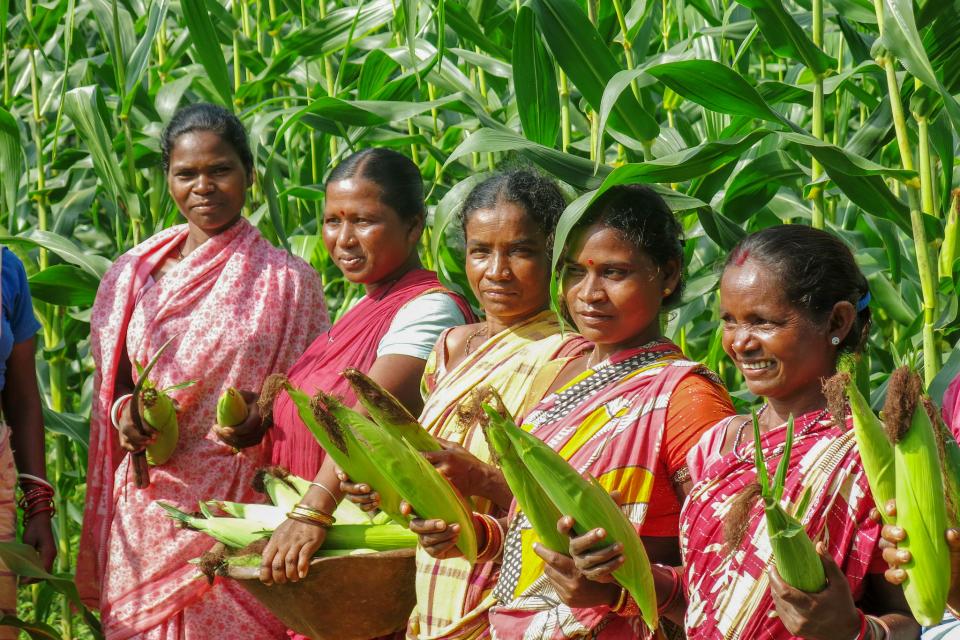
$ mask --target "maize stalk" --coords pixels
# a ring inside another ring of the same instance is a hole
[[[238,391],[234,387],[229,387],[220,397],[217,404],[216,419],[218,424],[225,427],[234,427],[244,422],[247,418],[249,413],[249,409],[246,402]]]
[[[658,627],[657,602],[651,567],[644,547],[634,526],[598,481],[589,475],[585,478],[557,453],[533,435],[509,424],[503,425],[518,455],[539,485],[561,513],[574,517],[576,534],[582,535],[596,528],[603,528],[607,536],[595,546],[600,549],[616,542],[623,544],[625,563],[613,573],[619,584],[627,590],[640,608],[644,622],[652,631]]]
[[[898,544],[900,548],[910,552],[912,560],[900,566],[908,574],[903,584],[904,594],[914,616],[922,625],[931,626],[940,622],[945,608],[950,583],[949,554],[944,535],[947,525],[946,503],[936,439],[929,416],[920,402],[920,377],[906,367],[900,367],[891,375],[884,416],[894,449],[897,515],[897,524],[908,532],[906,539]]]
[[[175,450],[179,436],[179,430],[175,406],[172,400],[168,395],[148,382],[143,387],[140,394],[139,401],[141,405],[141,415],[145,423],[157,432],[156,440],[146,448],[146,457],[149,464],[154,466],[163,464],[169,460]]]
[[[334,398],[323,395],[323,401],[331,415],[339,422],[347,425],[356,435],[358,440],[367,450],[371,463],[413,509],[419,517],[441,519],[449,524],[458,524],[460,528],[457,544],[465,559],[472,563],[476,561],[477,541],[471,513],[454,487],[406,440],[348,408]],[[377,485],[371,483],[374,489],[381,491]]]
[[[358,400],[373,420],[386,430],[397,433],[410,443],[417,451],[437,451],[442,448],[433,437],[423,428],[415,417],[388,391],[357,369],[349,368],[341,373],[348,381]]]
[[[803,524],[795,517],[787,513],[781,505],[781,501],[792,448],[794,429],[794,419],[792,415],[788,419],[784,450],[771,487],[760,442],[761,436],[757,417],[754,412],[753,419],[756,470],[762,498],[768,534],[777,571],[786,583],[799,590],[811,593],[821,591],[826,585],[826,577],[821,559]],[[796,515],[801,518],[809,503],[810,493],[806,492],[797,506]]]
[[[507,427],[517,427],[496,391],[489,387],[483,393],[482,408],[486,415],[486,420],[481,418],[480,423],[494,460],[501,470],[521,510],[527,518],[543,544],[551,550],[566,554],[569,550],[569,538],[557,531],[557,522],[563,516],[520,459],[507,433]]]
[[[369,484],[380,496],[380,509],[398,523],[404,524],[409,521],[400,511],[400,495],[393,486],[373,464],[367,451],[358,441],[352,430],[332,415],[321,402],[315,402],[303,392],[286,382],[286,391],[297,408],[298,414],[304,423],[335,463],[354,481]]]

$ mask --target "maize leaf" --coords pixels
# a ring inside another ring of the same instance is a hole
[[[406,524],[409,519],[400,513],[400,495],[393,485],[373,463],[366,449],[358,441],[352,430],[340,422],[322,404],[312,402],[311,397],[289,384],[285,384],[286,391],[297,408],[298,414],[308,428],[335,463],[354,481],[369,484],[380,496],[380,509],[398,523]]]
[[[639,606],[644,621],[652,631],[658,626],[657,604],[651,567],[644,547],[634,526],[602,486],[593,477],[584,478],[557,453],[533,435],[511,425],[503,425],[518,455],[546,494],[562,514],[573,516],[575,523],[575,530],[580,536],[596,528],[603,528],[607,535],[596,547],[604,547],[617,542],[623,544],[625,564],[612,573],[619,583],[627,590]]]
[[[495,461],[500,468],[520,508],[544,545],[551,550],[565,554],[569,552],[569,538],[557,531],[557,521],[563,516],[520,459],[506,431],[507,426],[515,426],[513,420],[502,404],[498,396],[486,398],[483,407],[488,419],[480,422]]]
[[[246,420],[249,413],[249,409],[246,402],[238,391],[234,387],[229,387],[220,397],[217,404],[216,415],[216,419],[218,424],[225,427],[232,427],[240,424]]]
[[[895,480],[893,447],[890,442],[883,424],[874,413],[852,378],[848,378],[846,390],[852,414],[853,431],[859,453],[873,498],[884,520],[890,522],[890,517],[885,514],[885,506],[889,500],[895,498]]]
[[[385,429],[398,434],[408,441],[417,451],[437,451],[442,448],[433,437],[423,428],[415,417],[388,391],[357,369],[349,368],[341,373],[347,379],[359,402],[375,422]]]
[[[786,583],[799,590],[811,593],[822,590],[826,585],[826,578],[821,560],[812,541],[801,522],[786,512],[780,503],[789,466],[793,440],[794,420],[792,414],[788,420],[786,439],[782,456],[772,486],[770,485],[760,442],[761,436],[756,413],[753,418],[756,469],[761,488],[767,530],[777,571]],[[803,496],[798,512],[804,512],[809,501],[809,492]]]
[[[253,487],[262,493],[266,493],[272,504],[282,509],[285,513],[290,511],[300,500],[302,495],[289,479],[289,474],[280,467],[265,467],[258,470]]]
[[[460,530],[457,545],[466,560],[472,563],[476,560],[477,542],[471,513],[453,486],[407,441],[345,406],[333,398],[325,397],[324,401],[331,415],[342,424],[348,425],[368,452],[370,461],[412,507],[419,517],[441,519],[450,524],[459,524]],[[376,484],[368,482],[372,486],[379,491]]]
[[[322,548],[328,550],[342,550],[363,548],[378,551],[411,548],[416,547],[418,536],[401,525],[391,523],[382,525],[364,524],[335,524],[328,530]]]
[[[200,517],[184,512],[171,505],[157,501],[158,505],[164,509],[170,517],[178,521],[186,528],[204,533],[227,546],[234,548],[241,548],[261,539],[268,538],[271,532],[265,529],[260,522],[244,519],[228,517],[212,517],[208,518]]]
[[[156,440],[146,448],[146,457],[149,464],[154,466],[163,464],[169,460],[175,450],[179,436],[179,430],[175,407],[171,398],[165,393],[156,389],[153,385],[145,385],[140,393],[141,413],[144,421],[157,432]]]

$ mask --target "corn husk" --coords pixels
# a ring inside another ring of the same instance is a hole
[[[143,421],[157,432],[156,440],[146,448],[146,457],[149,464],[154,466],[163,464],[169,460],[175,450],[179,436],[179,428],[174,403],[168,395],[151,385],[145,385],[140,394],[141,414]]]
[[[789,417],[784,449],[772,486],[770,483],[760,443],[761,437],[757,415],[753,414],[755,453],[755,462],[763,503],[768,534],[777,571],[786,583],[799,590],[811,593],[821,591],[826,585],[826,578],[821,559],[803,524],[781,506],[781,501],[793,443],[794,423],[793,415]],[[810,498],[808,491],[801,499],[796,511],[798,516],[802,517]]]
[[[171,505],[158,501],[158,505],[166,511],[169,516],[177,521],[185,528],[202,532],[229,547],[236,548],[245,547],[257,541],[270,537],[271,531],[264,528],[262,523],[252,520],[228,517],[203,517],[187,513]],[[205,510],[202,502],[200,510]]]
[[[651,567],[644,547],[634,526],[598,481],[590,476],[585,478],[547,445],[531,434],[511,425],[503,425],[518,455],[546,494],[561,513],[574,517],[576,534],[582,535],[596,528],[603,528],[607,535],[596,547],[601,548],[617,542],[623,544],[625,564],[613,572],[613,576],[632,596],[640,608],[644,622],[652,631],[658,627],[657,603]]]
[[[521,460],[516,451],[506,431],[508,427],[517,427],[496,391],[488,387],[483,394],[482,408],[486,415],[480,422],[494,460],[501,470],[521,510],[527,518],[543,544],[549,549],[566,554],[569,550],[569,538],[557,531],[557,522],[563,516]]]
[[[893,447],[890,442],[883,424],[874,413],[852,379],[847,375],[846,392],[850,405],[855,440],[873,498],[884,520],[888,522],[893,520],[885,513],[885,506],[889,500],[895,498],[895,480]]]
[[[379,493],[380,501],[380,509],[396,522],[406,524],[409,519],[400,512],[401,497],[393,485],[373,463],[366,448],[360,444],[351,428],[331,414],[322,401],[315,402],[306,394],[287,383],[286,391],[297,408],[298,414],[317,440],[338,466],[355,482],[366,483]]]
[[[249,413],[249,409],[247,404],[240,393],[233,387],[229,387],[220,397],[217,404],[216,415],[216,419],[218,424],[225,427],[233,427],[242,423],[247,419]]]
[[[370,416],[372,420],[387,430],[400,435],[419,451],[437,451],[442,448],[433,437],[423,428],[415,417],[389,392],[363,373],[356,369],[349,368],[341,373],[347,379],[359,402]]]
[[[253,483],[254,489],[261,493],[265,493],[269,498],[272,504],[282,509],[285,513],[289,511],[300,501],[302,494],[290,479],[290,475],[284,468],[269,466],[258,470]]]
[[[264,504],[251,504],[226,501],[209,501],[204,504],[209,508],[214,507],[234,518],[244,519],[260,523],[264,530],[273,531],[286,520],[288,511],[279,506]]]

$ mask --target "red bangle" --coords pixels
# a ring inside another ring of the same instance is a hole
[[[865,640],[867,633],[868,626],[868,622],[866,617],[864,613],[858,608],[856,610],[860,620],[860,627],[859,632],[853,640]]]
[[[667,565],[658,565],[657,566],[667,570],[671,573],[673,580],[673,585],[670,593],[667,599],[662,604],[658,605],[658,615],[663,614],[663,612],[671,606],[679,594],[682,586],[682,581],[675,567]]]

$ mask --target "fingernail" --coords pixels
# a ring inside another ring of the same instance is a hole
[[[535,542],[532,546],[535,551],[539,551],[541,549],[541,545],[539,543]]]

